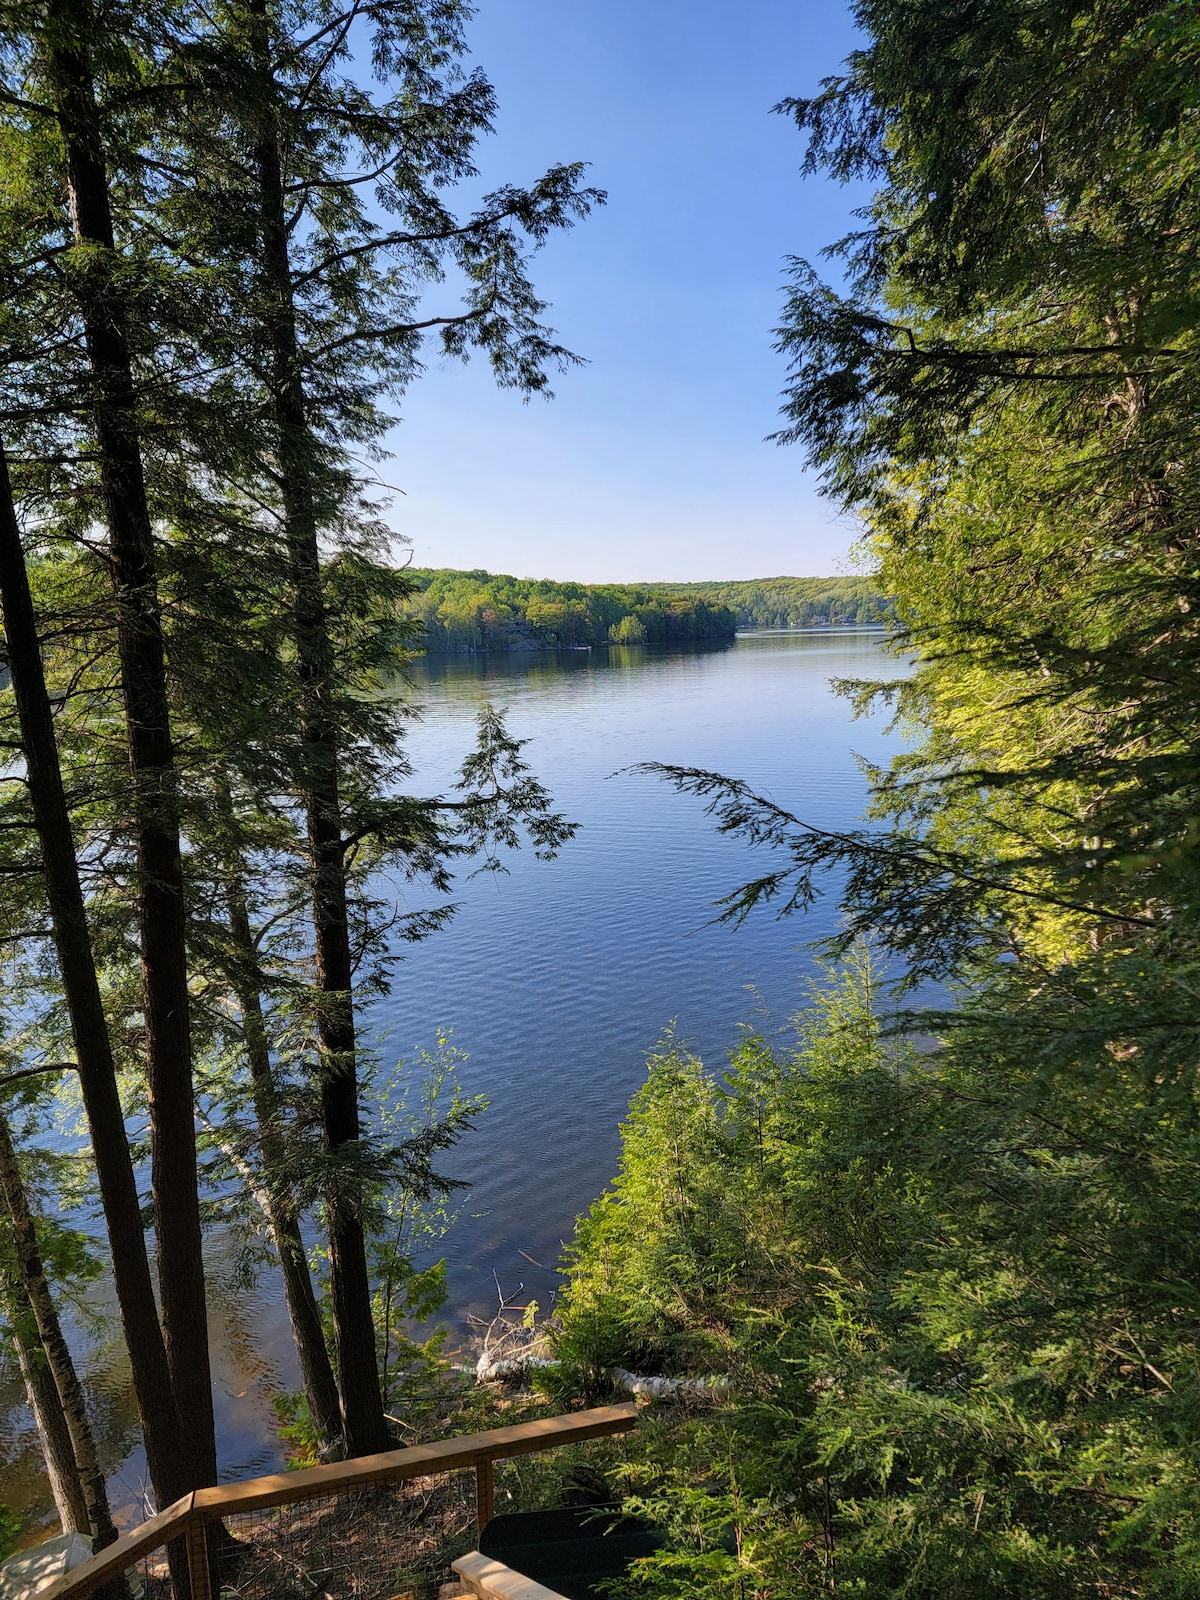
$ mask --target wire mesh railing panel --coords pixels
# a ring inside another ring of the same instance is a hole
[[[496,1515],[559,1506],[597,1504],[621,1499],[626,1491],[621,1468],[630,1448],[625,1437],[617,1436],[568,1444],[533,1454],[497,1460],[494,1465],[494,1510]]]
[[[175,1593],[169,1569],[167,1547],[163,1545],[139,1557],[125,1569],[125,1585],[129,1600],[174,1600]],[[103,1600],[109,1595],[116,1597],[122,1596],[119,1584],[102,1591],[99,1600]]]
[[[214,1600],[391,1600],[404,1595],[416,1600],[434,1600],[440,1584],[454,1578],[448,1563],[475,1545],[475,1472],[464,1470],[347,1490],[277,1507],[231,1514],[210,1526],[208,1542]]]

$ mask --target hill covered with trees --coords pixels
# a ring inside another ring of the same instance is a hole
[[[620,585],[595,585],[516,578],[483,570],[417,569],[408,574],[419,590],[408,602],[409,614],[420,621],[431,651],[584,646],[611,643],[665,643],[732,638],[737,628],[881,623],[890,609],[870,580],[859,578],[775,578],[738,582]]]
[[[736,615],[738,628],[785,628],[819,626],[882,625],[892,615],[892,606],[873,577],[798,577],[780,576],[761,579],[647,586],[654,590],[681,596],[701,596],[711,604],[727,605]]]

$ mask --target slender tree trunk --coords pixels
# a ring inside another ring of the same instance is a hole
[[[308,426],[294,309],[278,130],[271,108],[273,89],[264,0],[250,0],[265,107],[255,149],[260,196],[263,266],[271,309],[268,330],[273,366],[272,387],[292,592],[293,628],[301,690],[302,784],[312,875],[312,908],[319,1003],[317,1025],[321,1064],[321,1109],[324,1143],[331,1154],[360,1138],[352,966],[340,800],[338,731],[333,716],[334,664],[323,595],[313,474],[316,443]],[[391,1442],[383,1412],[361,1206],[343,1178],[327,1192],[331,1288],[343,1435],[349,1456],[385,1450]]]
[[[104,148],[87,50],[93,25],[91,0],[50,0],[46,33],[47,61],[66,158],[66,173],[75,238],[90,249],[80,299],[93,390],[96,439],[118,610],[118,644],[133,794],[158,1271],[166,1352],[194,1488],[216,1482],[216,1458],[198,1193],[185,934],[185,905],[164,647],[157,589],[155,552],[137,423],[136,400],[122,293],[116,281],[117,260]]]
[[[240,873],[235,869],[229,876],[228,903],[231,933],[240,963],[235,985],[243,1020],[243,1035],[258,1127],[263,1176],[261,1185],[247,1175],[265,1212],[280,1265],[286,1304],[304,1391],[312,1420],[322,1444],[331,1444],[342,1431],[337,1383],[326,1345],[319,1307],[312,1283],[298,1215],[284,1180],[287,1156],[260,990],[248,977],[258,962]]]
[[[104,1475],[99,1465],[84,1395],[43,1268],[35,1227],[17,1157],[6,1120],[0,1114],[0,1189],[8,1215],[17,1279],[33,1313],[38,1338],[59,1397],[85,1507],[84,1530],[92,1532],[98,1549],[117,1539],[107,1496]]]
[[[143,1225],[109,1035],[99,987],[32,603],[6,459],[0,443],[0,605],[26,769],[26,782],[40,847],[47,900],[73,1038],[83,1100],[106,1223],[116,1289],[152,1483],[160,1506],[173,1502],[188,1488],[180,1444],[180,1431],[146,1251]]]
[[[0,1301],[3,1305],[11,1337],[34,1416],[57,1512],[64,1532],[90,1533],[88,1510],[72,1446],[71,1436],[55,1380],[37,1335],[33,1308],[15,1269],[0,1269]]]

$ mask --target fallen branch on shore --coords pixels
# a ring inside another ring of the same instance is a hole
[[[536,1370],[555,1369],[562,1364],[556,1359],[535,1353],[547,1347],[545,1327],[535,1331],[532,1322],[537,1303],[528,1306],[516,1303],[525,1286],[521,1284],[514,1295],[506,1296],[497,1278],[498,1312],[489,1322],[471,1318],[480,1334],[481,1350],[476,1362],[459,1370],[474,1374],[477,1385],[524,1381]],[[616,1365],[607,1374],[615,1388],[640,1399],[716,1399],[732,1388],[732,1380],[724,1375],[693,1377],[642,1376]]]
[[[684,1398],[712,1398],[726,1392],[730,1387],[730,1379],[722,1375],[695,1377],[673,1377],[637,1375],[623,1368],[615,1367],[608,1372],[615,1387],[634,1396],[653,1399]],[[484,1349],[475,1365],[474,1371],[477,1384],[525,1380],[533,1370],[557,1368],[561,1363],[553,1359],[536,1355],[530,1350],[518,1350],[500,1354]]]

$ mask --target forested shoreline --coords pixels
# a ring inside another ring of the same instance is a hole
[[[733,611],[699,596],[684,596],[669,586],[588,585],[516,578],[480,571],[410,569],[410,576],[417,591],[407,605],[408,616],[419,626],[424,647],[433,652],[456,652],[495,649],[569,648],[606,644],[683,643],[695,640],[732,641],[738,622]]]
[[[651,591],[702,597],[711,604],[723,604],[734,611],[739,629],[773,629],[830,626],[883,626],[892,620],[893,608],[875,578],[854,576],[814,578],[788,577],[650,586]]]
[[[731,639],[737,629],[883,624],[891,610],[871,580],[859,578],[782,578],[724,583],[583,584],[519,578],[477,570],[412,568],[408,573],[417,591],[405,609],[419,623],[427,650],[441,652],[615,644],[664,643]]]

